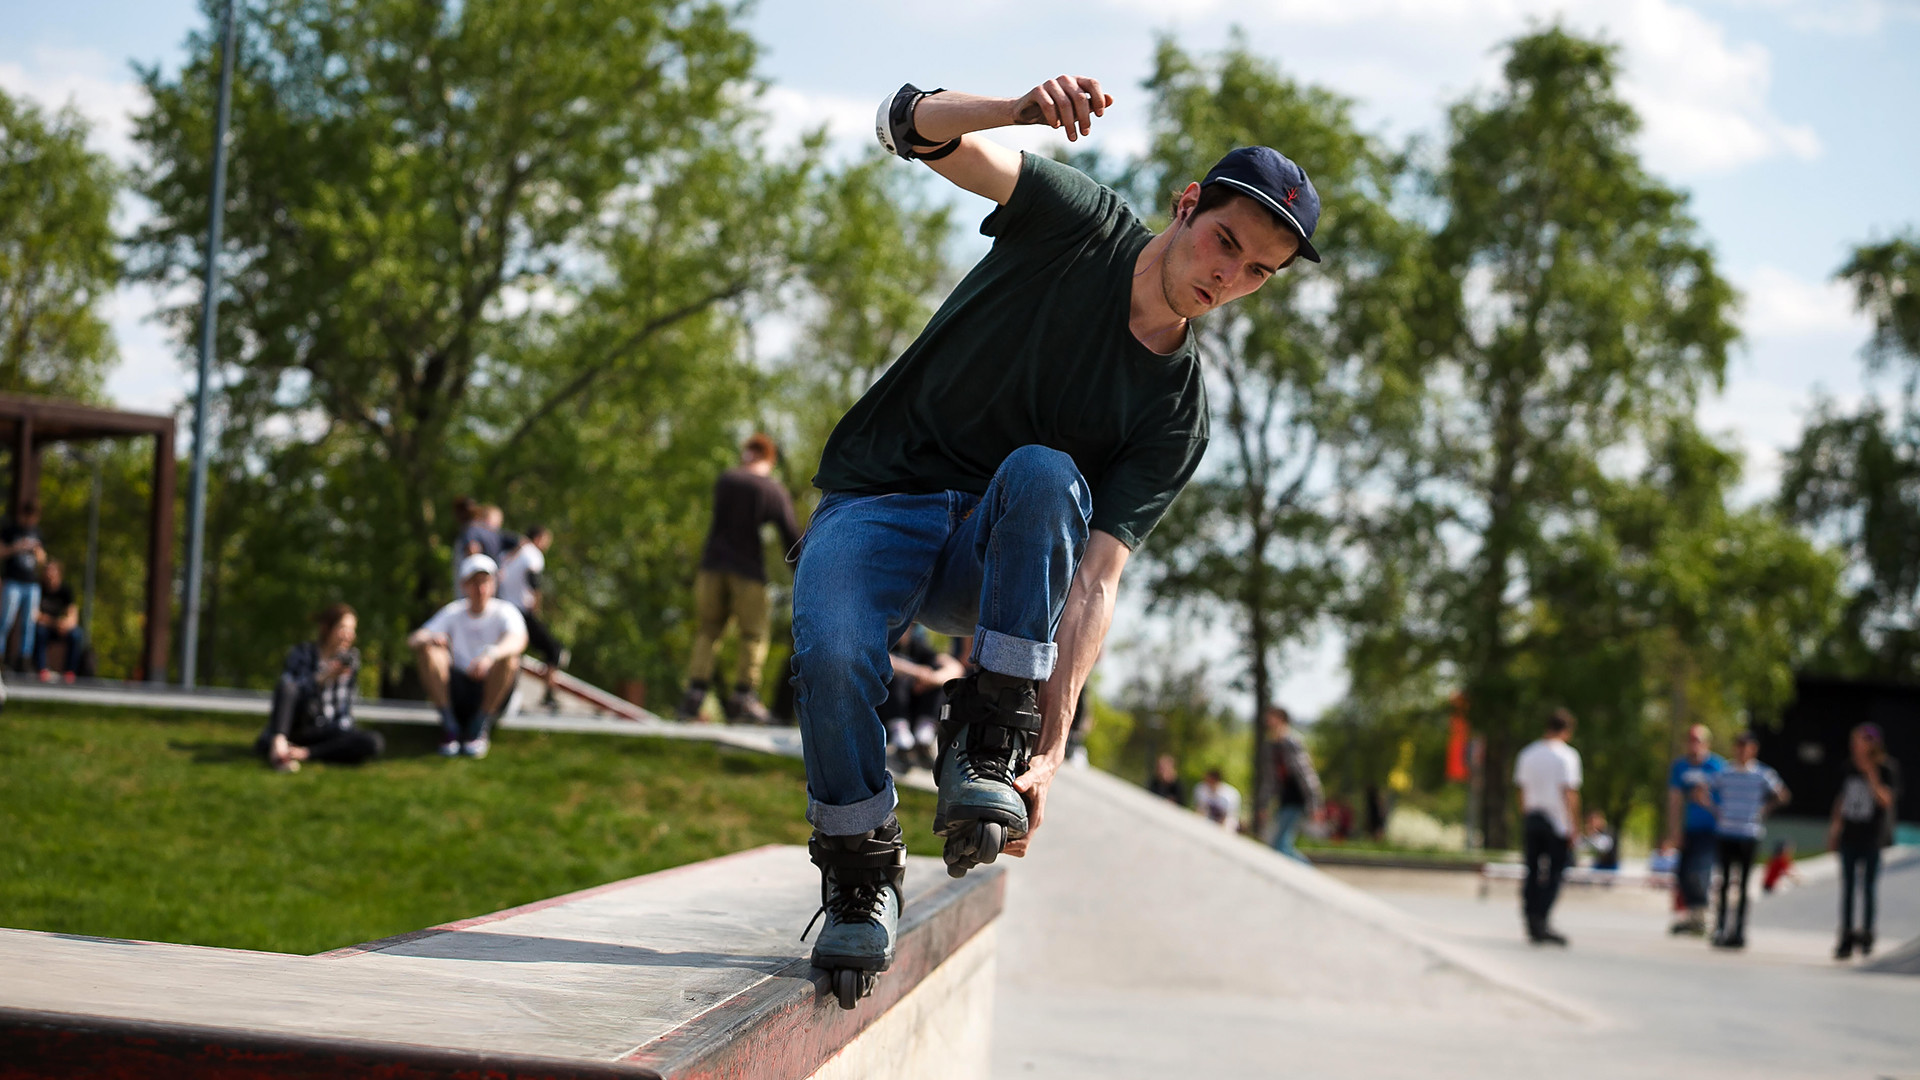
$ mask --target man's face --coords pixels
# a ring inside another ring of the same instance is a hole
[[[61,566],[57,563],[49,563],[45,569],[45,578],[46,584],[49,588],[56,589],[61,586],[63,579],[63,572]]]
[[[463,590],[471,603],[477,606],[483,605],[494,596],[495,582],[492,574],[481,572],[469,576],[463,583]]]
[[[1709,749],[1709,744],[1705,736],[1697,729],[1689,732],[1686,747],[1687,756],[1696,763],[1706,759]]]
[[[1201,189],[1194,184],[1181,196],[1180,210],[1188,215],[1177,231],[1162,262],[1162,287],[1167,303],[1181,316],[1190,320],[1255,291],[1296,254],[1300,238],[1250,198],[1235,197],[1201,215],[1194,215]]]
[[[1743,765],[1753,761],[1757,756],[1757,742],[1737,742],[1734,747],[1736,760]]]

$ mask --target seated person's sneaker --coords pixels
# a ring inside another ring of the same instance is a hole
[[[440,756],[447,757],[458,756],[461,752],[461,745],[459,741],[452,739],[447,739],[438,745],[437,751]]]
[[[38,680],[43,683],[49,683],[54,681],[54,674],[50,669],[42,668],[37,673]]]
[[[489,738],[483,737],[459,744],[459,753],[465,756],[477,759],[482,759],[486,757],[490,748]]]

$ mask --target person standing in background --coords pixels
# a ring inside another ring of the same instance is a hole
[[[1866,722],[1855,727],[1850,735],[1848,767],[1832,808],[1829,832],[1829,846],[1837,852],[1841,863],[1841,907],[1836,959],[1849,959],[1856,947],[1865,955],[1870,955],[1874,946],[1878,874],[1882,849],[1891,842],[1901,779],[1898,764],[1888,756],[1879,727]],[[1854,899],[1857,892],[1861,899],[1858,929],[1854,920]]]
[[[46,556],[39,527],[40,513],[37,502],[29,499],[22,502],[17,516],[0,527],[0,659],[4,659],[5,650],[17,618],[21,624],[19,658],[23,666],[34,656],[37,614],[40,608],[40,565]]]
[[[1757,761],[1758,741],[1753,732],[1741,732],[1734,740],[1734,761],[1694,791],[1695,803],[1715,808],[1718,840],[1717,859],[1719,873],[1718,910],[1712,944],[1718,948],[1744,949],[1744,931],[1751,871],[1758,844],[1765,834],[1764,819],[1769,810],[1789,802],[1791,794],[1773,769]],[[1729,890],[1738,869],[1738,914],[1729,928]]]
[[[771,523],[780,535],[783,554],[791,554],[800,539],[790,493],[770,476],[777,461],[777,449],[769,436],[758,432],[742,443],[741,464],[722,473],[714,487],[712,518],[695,581],[696,628],[685,694],[676,713],[683,721],[696,718],[704,704],[715,665],[715,647],[730,621],[739,630],[740,650],[733,693],[723,701],[727,719],[766,724],[772,719],[759,698],[759,685],[769,646],[770,611],[761,528]]]
[[[454,591],[457,596],[461,594],[460,568],[469,556],[484,555],[498,564],[500,556],[500,539],[498,530],[487,525],[487,508],[469,496],[462,496],[454,500],[452,508],[456,524],[456,534],[453,542],[451,564],[454,577]]]
[[[500,570],[498,597],[521,611],[528,638],[528,650],[540,656],[546,662],[546,706],[554,705],[554,684],[557,673],[568,665],[571,653],[557,640],[539,613],[543,602],[545,554],[551,547],[553,537],[550,529],[540,524],[530,528]]]
[[[1522,892],[1523,914],[1530,943],[1566,946],[1567,939],[1552,928],[1549,921],[1580,819],[1579,791],[1583,780],[1580,754],[1568,744],[1576,720],[1565,707],[1550,714],[1542,737],[1525,747],[1515,759],[1514,782],[1518,788],[1523,819],[1523,854],[1526,871]]]
[[[1711,731],[1703,724],[1689,727],[1684,755],[1672,763],[1669,771],[1666,850],[1678,853],[1676,883],[1684,915],[1671,926],[1671,933],[1704,935],[1710,886],[1718,847],[1718,826],[1713,807],[1693,801],[1692,793],[1725,767],[1725,761],[1711,750]]]
[[[1281,706],[1270,704],[1262,714],[1268,737],[1266,774],[1255,784],[1260,806],[1271,800],[1277,806],[1270,843],[1274,850],[1303,863],[1310,862],[1296,847],[1296,838],[1305,822],[1320,820],[1325,809],[1319,777],[1304,743],[1293,729],[1289,712]]]

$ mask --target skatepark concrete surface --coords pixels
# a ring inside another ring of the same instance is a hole
[[[1565,889],[1554,921],[1574,942],[1565,950],[1527,945],[1522,935],[1515,883],[1496,883],[1483,900],[1477,873],[1306,868],[1102,773],[1074,770],[1057,780],[1030,859],[1010,861],[1007,909],[1001,925],[993,1071],[997,1077],[1450,1077],[1920,1078],[1920,977],[1871,973],[1830,959],[1837,882],[1822,875],[1755,908],[1745,954],[1718,953],[1699,939],[1668,936],[1667,893],[1642,890]],[[1882,871],[1882,952],[1920,933],[1920,858]]]
[[[0,929],[0,1075],[189,1075],[208,1067],[207,1049],[340,1064],[332,1074],[429,1075],[811,1076],[891,1075],[980,1076],[986,1068],[1000,875],[992,869],[952,882],[939,860],[911,860],[899,958],[873,996],[849,1013],[835,1003],[800,936],[819,901],[818,873],[799,847],[766,847],[314,957]],[[163,1070],[127,1063],[156,1044],[171,1046]],[[406,1062],[433,1066],[425,1072],[390,1071]]]

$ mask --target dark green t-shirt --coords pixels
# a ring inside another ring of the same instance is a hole
[[[1159,356],[1140,344],[1128,328],[1135,258],[1153,236],[1116,193],[1067,165],[1025,153],[1012,198],[982,221],[981,232],[995,239],[992,251],[967,274],[917,339],[839,423],[827,444],[815,483],[821,490],[861,493],[982,492],[1008,454],[1024,445],[1041,444],[1070,454],[1091,487],[1093,527],[1137,548],[1193,473],[1208,442],[1208,414],[1202,373],[1191,335],[1173,355]]]

